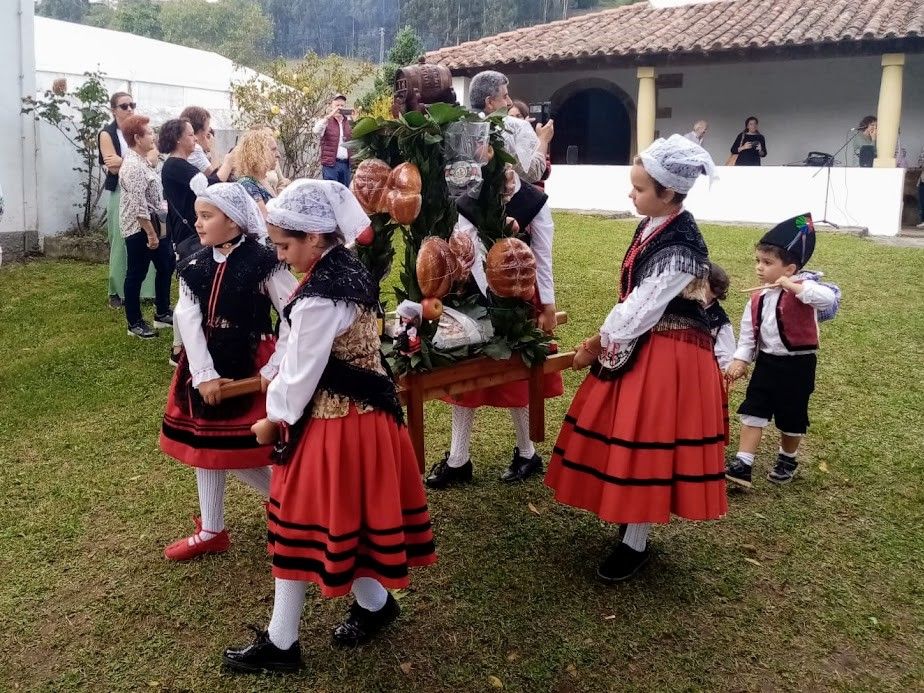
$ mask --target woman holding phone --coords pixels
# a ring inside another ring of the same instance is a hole
[[[732,155],[738,155],[733,165],[738,166],[760,166],[762,158],[767,155],[767,149],[765,139],[758,129],[758,117],[749,115],[745,122],[745,129],[737,135],[730,149]]]

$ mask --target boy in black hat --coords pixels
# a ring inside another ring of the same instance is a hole
[[[796,276],[812,256],[815,244],[815,234],[811,214],[803,214],[780,223],[761,238],[755,254],[757,276],[762,285],[759,292],[752,295],[742,317],[738,345],[732,362],[726,372],[727,380],[733,381],[745,375],[749,364],[756,359],[756,365],[743,402],[738,410],[741,421],[739,450],[734,460],[726,465],[726,480],[747,488],[751,487],[752,465],[764,429],[772,418],[781,434],[780,448],[776,464],[767,477],[772,483],[785,484],[792,480],[798,468],[796,453],[809,424],[808,403],[814,387],[818,345],[817,313],[833,307],[836,297],[831,289],[814,281]]]

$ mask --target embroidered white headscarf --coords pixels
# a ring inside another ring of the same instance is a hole
[[[271,199],[267,204],[268,216],[267,223],[284,229],[309,233],[333,233],[339,228],[348,243],[352,242],[370,224],[370,220],[351,191],[339,182],[307,179],[298,179],[289,184],[278,197]]]
[[[266,223],[255,201],[239,183],[216,183],[206,188],[202,193],[198,195],[198,199],[210,203],[219,209],[239,227],[242,232],[249,232],[263,239],[267,234]]]
[[[692,189],[699,175],[707,175],[711,182],[716,178],[714,162],[709,154],[699,145],[675,133],[667,139],[659,138],[639,155],[648,174],[662,185],[678,193],[686,194]]]

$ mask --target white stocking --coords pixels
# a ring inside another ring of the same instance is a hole
[[[455,468],[461,467],[469,460],[471,436],[475,414],[475,409],[452,405],[452,436],[449,455],[447,462],[448,466]]]
[[[224,503],[226,472],[222,470],[215,470],[196,468],[196,475],[202,525],[202,529],[199,536],[200,540],[207,540],[224,529]]]
[[[519,451],[519,455],[524,458],[529,459],[533,457],[536,453],[534,445],[530,437],[529,430],[529,411],[527,406],[520,408],[510,408],[509,411],[513,423],[516,439],[516,445]]]
[[[640,552],[645,550],[650,529],[650,523],[636,523],[627,525],[626,530],[622,542],[634,550]]]
[[[355,578],[352,585],[352,593],[360,607],[368,611],[375,612],[380,610],[385,606],[388,596],[388,592],[380,582],[374,578],[364,577]]]
[[[283,650],[288,650],[298,639],[298,631],[305,599],[307,582],[275,578],[275,594],[273,611],[268,630],[269,640],[277,647]]]
[[[231,473],[244,483],[257,491],[265,497],[269,497],[269,493],[272,465],[268,465],[263,467],[232,470]]]

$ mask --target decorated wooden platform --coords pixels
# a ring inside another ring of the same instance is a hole
[[[407,411],[407,423],[420,470],[424,471],[426,461],[425,444],[424,404],[428,401],[462,394],[484,388],[524,380],[528,380],[530,437],[535,443],[545,440],[545,405],[543,379],[545,375],[565,370],[571,366],[575,352],[553,353],[542,363],[535,366],[527,366],[518,353],[505,360],[498,360],[485,357],[473,358],[460,363],[426,372],[406,374],[398,378],[398,394]],[[260,377],[254,377],[227,383],[221,387],[222,397],[227,398],[260,392]],[[556,317],[559,325],[567,323],[567,313],[559,312]]]

